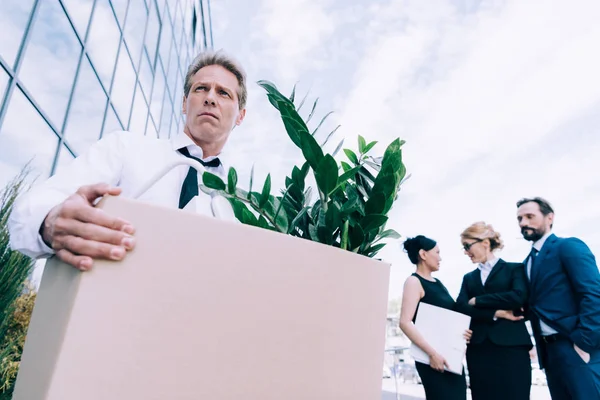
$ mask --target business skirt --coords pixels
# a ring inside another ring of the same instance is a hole
[[[500,346],[486,340],[482,343],[468,345],[466,356],[469,372],[472,400],[529,400],[531,384],[531,363],[529,353],[529,346]]]
[[[422,382],[427,400],[466,400],[467,396],[466,389],[466,382],[464,373],[459,375],[446,371],[442,373],[432,369],[429,365],[418,362],[414,362]]]

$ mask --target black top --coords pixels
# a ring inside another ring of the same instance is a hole
[[[424,291],[424,295],[419,302],[419,304],[422,302],[445,309],[454,310],[455,308],[455,302],[444,285],[439,280],[435,279],[435,281],[430,281],[415,273],[411,275],[417,277],[420,281]],[[412,322],[415,322],[418,311],[418,307]]]

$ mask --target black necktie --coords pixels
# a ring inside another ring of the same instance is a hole
[[[198,178],[197,171],[192,167],[190,167],[182,185],[179,202],[179,209],[183,209],[192,198],[199,194],[198,187]],[[188,149],[184,147],[178,150],[183,155],[197,161],[206,167],[211,167],[215,168],[221,165],[219,158],[215,158],[209,161],[204,161],[189,154]]]
[[[530,263],[529,270],[529,274],[531,277],[531,272],[533,268],[536,257],[538,253],[538,250],[532,247],[532,248],[529,255]]]

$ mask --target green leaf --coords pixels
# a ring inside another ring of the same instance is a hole
[[[376,244],[372,246],[371,246],[364,251],[364,255],[371,257],[375,256],[386,244],[384,243],[379,243],[381,244]]]
[[[337,164],[335,160],[331,155],[327,154],[322,159],[315,173],[315,177],[319,190],[327,196],[336,188],[338,180],[338,168]]]
[[[262,216],[259,216],[257,225],[262,228],[269,229],[271,229],[271,227],[266,219],[261,215]]]
[[[348,149],[344,149],[344,152],[348,158],[351,162],[357,165],[359,164],[359,160],[357,156],[352,150]]]
[[[228,175],[228,184],[227,189],[228,193],[233,194],[237,193],[236,192],[236,187],[238,180],[237,174],[236,170],[232,167],[230,167]]]
[[[256,83],[264,89],[265,89],[269,95],[270,95],[276,100],[279,102],[283,102],[288,104],[292,103],[290,100],[281,94],[274,84],[266,80],[261,80]]]
[[[321,147],[323,147],[327,144],[329,140],[341,126],[342,125],[339,125],[329,133],[324,141],[321,145]],[[334,152],[333,156],[335,156],[335,153],[337,152]],[[339,151],[339,150],[340,149],[336,150]]]
[[[258,205],[261,208],[265,206],[269,200],[271,189],[271,179],[270,174],[268,174],[265,181],[260,198]]]
[[[309,121],[310,121],[314,114],[314,112],[318,103],[319,99],[320,98],[316,98],[316,100],[314,101],[312,109],[306,121],[307,125]]]
[[[254,165],[253,163],[251,170],[249,183],[249,187],[247,199],[250,199],[250,195],[252,191],[254,175]]]
[[[348,237],[349,241],[349,245],[348,249],[352,251],[360,247],[365,239],[365,235],[363,230],[360,225],[350,226]]]
[[[302,136],[306,135],[310,136],[307,129],[306,125],[299,115],[292,106],[280,105],[280,111],[281,117],[285,128],[288,135],[294,144],[298,147],[302,148],[302,142],[301,140]]]
[[[347,163],[343,161],[341,161],[341,165],[343,170],[345,171],[343,172],[346,172],[353,169],[354,168]]]
[[[318,130],[329,116],[334,113],[332,112],[334,111],[330,111],[323,117],[317,126],[311,134],[314,136]]]
[[[305,103],[306,100],[309,93],[308,91],[304,96],[300,103],[296,109],[297,112],[299,113],[301,109]]]
[[[301,219],[307,214],[308,210],[307,206],[306,208],[302,208],[301,210],[295,217],[289,225],[288,229],[288,233],[291,233],[294,228],[296,228],[296,227]]]
[[[244,203],[234,198],[230,198],[229,201],[232,206],[235,216],[241,223],[254,226],[258,226],[258,220],[254,215],[247,207]]]
[[[366,146],[366,142],[364,138],[360,134],[358,137],[358,147],[360,154],[364,154],[366,151],[365,152]]]
[[[209,172],[204,172],[202,177],[203,183],[205,186],[211,189],[220,190],[225,190],[226,186],[222,179],[216,175],[213,174]]]
[[[378,240],[386,238],[399,239],[401,238],[401,235],[399,233],[392,229],[389,229],[382,232],[378,235]]]
[[[367,154],[378,142],[376,141],[374,141],[366,145],[366,147],[364,149],[363,154]]]
[[[292,92],[289,98],[289,100],[293,103],[295,98],[296,88],[297,83],[295,84],[294,84]]]
[[[361,222],[361,226],[365,233],[370,232],[377,230],[387,222],[388,218],[387,216],[379,214],[369,214],[364,217]]]
[[[313,224],[309,224],[308,227],[309,235],[312,241],[316,241],[319,242],[319,238],[317,226],[316,226]]]
[[[332,155],[334,158],[341,149],[343,145],[344,141],[344,139],[342,139],[335,149],[332,154]]]
[[[382,214],[385,209],[386,205],[386,198],[383,193],[377,192],[378,193],[373,193],[367,201],[365,205],[365,214],[367,215],[378,214]]]
[[[323,158],[323,152],[321,148],[318,144],[314,137],[309,134],[302,134],[300,138],[301,140],[301,146],[302,152],[306,160],[310,166],[314,171],[317,171],[320,163]]]

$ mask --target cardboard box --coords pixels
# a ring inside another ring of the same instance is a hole
[[[182,211],[163,208],[131,200],[111,197],[103,200],[99,206],[111,214],[124,217],[136,226],[137,248],[122,262],[97,261],[93,271],[82,273],[54,259],[49,260],[45,269],[29,330],[14,394],[14,400],[199,400],[253,399],[258,400],[330,400],[380,400],[389,274],[388,264],[317,243],[265,230]]]

